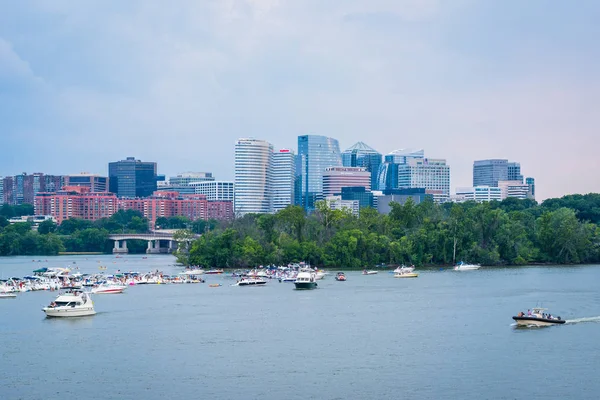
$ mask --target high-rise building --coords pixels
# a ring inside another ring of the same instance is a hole
[[[512,181],[518,181],[522,183],[523,181],[523,175],[521,175],[521,170],[520,163],[516,162],[508,162],[507,165],[507,180]]]
[[[190,183],[190,186],[194,188],[196,194],[200,194],[206,196],[208,201],[234,201],[234,182],[230,181],[209,181],[205,182]]]
[[[4,198],[4,181],[2,177],[0,175],[0,206],[5,203]]]
[[[154,162],[143,162],[132,157],[128,157],[124,160],[109,163],[109,191],[116,194],[118,197],[141,198],[151,196],[157,189],[157,164]]]
[[[387,154],[384,159],[384,163],[379,168],[376,179],[377,183],[377,190],[383,191],[397,189],[398,187],[398,166],[406,164],[408,160],[417,159],[424,159],[424,149],[398,149]]]
[[[343,187],[363,187],[370,191],[371,177],[371,173],[366,170],[366,168],[358,167],[328,167],[323,174],[323,196],[326,197],[340,195]]]
[[[3,198],[4,202],[12,205],[27,204],[33,204],[36,194],[42,192],[54,192],[60,190],[64,184],[64,176],[47,175],[40,173],[36,173],[29,175],[24,173],[19,175],[7,177],[3,179]]]
[[[529,188],[528,193],[528,198],[533,199],[535,199],[535,179],[532,177],[527,177],[525,181]]]
[[[185,172],[169,178],[169,184],[175,186],[189,186],[190,184],[199,182],[216,181],[211,172]]]
[[[432,192],[435,202],[444,202],[450,195],[450,168],[445,159],[410,158],[406,160],[406,163],[398,165],[398,189],[421,188]]]
[[[234,207],[236,216],[242,216],[248,213],[270,213],[272,210],[272,176],[273,154],[273,146],[267,141],[250,138],[241,138],[236,141],[235,146],[235,158]]]
[[[109,186],[108,180],[109,181],[108,177],[92,174],[86,173],[82,173],[77,175],[68,175],[64,177],[64,186],[75,187],[85,187],[90,188],[91,193],[97,193],[108,192]]]
[[[371,188],[376,191],[378,187],[378,173],[380,166],[382,163],[382,154],[378,152],[374,149],[362,142],[359,142],[342,152],[342,164],[346,167],[362,167],[371,173]]]
[[[341,194],[342,200],[355,200],[359,201],[360,208],[369,207],[374,207],[373,202],[374,197],[373,192],[367,191],[365,187],[342,187]]]
[[[273,154],[272,184],[273,212],[277,212],[294,203],[295,199],[296,158],[294,152],[288,149],[281,149]]]
[[[304,135],[298,137],[298,153],[296,173],[298,181],[299,195],[299,204],[308,210],[314,209],[316,200],[323,200],[323,175],[327,167],[342,167],[342,162],[339,147],[339,142],[335,139],[318,135]]]
[[[499,181],[498,186],[501,190],[503,200],[509,197],[515,198],[524,199],[528,198],[528,194],[530,189],[528,184],[525,184],[518,180],[516,181]]]
[[[462,201],[475,201],[479,202],[500,201],[502,200],[502,192],[501,188],[496,187],[484,186],[480,186],[476,187],[456,188],[456,196]]]

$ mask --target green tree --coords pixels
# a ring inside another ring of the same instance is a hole
[[[40,223],[38,227],[38,233],[44,235],[55,232],[57,229],[57,225],[53,220],[49,219]]]

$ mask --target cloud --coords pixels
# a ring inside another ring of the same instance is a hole
[[[493,5],[467,0],[448,2],[429,0],[319,1],[235,0],[179,1],[176,8],[142,0],[73,2],[60,0],[10,4],[0,16],[0,82],[10,82],[11,91],[0,95],[4,125],[0,132],[23,157],[0,161],[0,176],[32,169],[64,174],[84,170],[106,173],[107,162],[129,156],[158,161],[160,172],[171,174],[185,170],[208,170],[224,180],[233,176],[233,143],[237,137],[253,136],[269,140],[277,147],[296,147],[296,135],[314,133],[337,137],[344,148],[361,139],[384,153],[403,147],[423,147],[429,157],[447,158],[453,167],[452,186],[470,185],[473,159],[501,157],[522,162],[524,173],[538,178],[540,196],[556,196],[567,192],[600,190],[589,168],[595,161],[591,146],[580,145],[595,138],[596,118],[591,106],[597,103],[598,51],[590,40],[600,31],[588,16],[600,7],[588,2],[580,11],[560,5],[541,7],[534,1],[525,5],[514,1]],[[25,145],[35,139],[53,151],[32,154]]]

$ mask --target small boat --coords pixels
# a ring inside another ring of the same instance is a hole
[[[42,309],[46,314],[47,317],[77,317],[94,315],[95,313],[93,302],[90,295],[80,290],[72,290],[59,295],[50,305]]]
[[[404,271],[400,271],[398,272],[394,272],[394,278],[414,278],[418,277],[418,273]]]
[[[219,287],[223,285],[219,284],[210,284],[207,286],[212,287]]]
[[[402,266],[397,268],[392,272],[397,273],[411,273],[413,272],[415,268],[413,264],[409,267],[402,265]]]
[[[8,292],[0,292],[0,298],[15,298],[18,296],[14,293]]]
[[[373,275],[378,273],[378,271],[374,270],[363,270],[362,274],[365,275]]]
[[[345,281],[347,280],[345,274],[342,272],[338,272],[335,277],[335,280],[338,281]]]
[[[521,312],[516,316],[511,317],[516,321],[518,326],[544,326],[557,325],[564,324],[566,321],[559,316],[553,316],[550,314],[544,312],[548,309],[536,307],[526,314]]]
[[[118,294],[123,293],[124,289],[125,291],[126,286],[117,285],[111,284],[101,284],[91,289],[91,293],[96,294]]]
[[[205,274],[223,274],[224,272],[224,270],[222,269],[212,269],[210,270],[205,272]]]
[[[296,278],[297,277],[283,277],[279,279],[279,282],[295,282]]]
[[[294,280],[295,289],[302,290],[309,290],[317,288],[316,275],[314,272],[301,271],[298,274],[295,281]]]
[[[235,284],[234,286],[259,286],[264,285],[268,282],[266,280],[262,278],[250,277],[244,277]]]
[[[461,261],[453,268],[456,271],[461,271],[476,270],[480,268],[482,266],[478,264],[471,264],[465,263]]]

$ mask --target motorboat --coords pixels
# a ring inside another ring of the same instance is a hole
[[[528,309],[528,313],[521,312],[516,316],[511,317],[516,321],[518,326],[544,326],[557,325],[564,324],[566,321],[559,316],[552,316],[551,314],[544,312],[548,310],[544,308],[535,307],[537,308],[533,308],[531,312]]]
[[[124,289],[125,291],[126,286],[111,284],[107,284],[103,283],[94,287],[91,289],[91,293],[96,294],[118,294],[123,293]]]
[[[0,299],[3,298],[15,298],[18,296],[15,293],[11,292],[0,292]]]
[[[409,267],[402,265],[402,266],[397,268],[393,271],[395,274],[398,273],[411,273],[413,272],[415,268],[413,264]]]
[[[189,269],[185,271],[180,273],[182,275],[187,275],[192,276],[205,274],[205,271],[202,269]]]
[[[212,269],[210,270],[205,272],[205,274],[223,274],[224,272],[224,270],[222,269]]]
[[[345,281],[347,280],[345,274],[342,272],[338,272],[335,277],[335,280],[338,281]]]
[[[241,279],[233,286],[258,286],[265,285],[268,281],[262,278],[252,277],[245,277]]]
[[[328,276],[328,272],[322,270],[319,270],[315,271],[315,278],[316,280],[320,280],[323,279],[327,274]]]
[[[458,263],[454,268],[455,271],[461,271],[476,270],[480,268],[482,266],[478,264],[471,264],[465,263],[461,261],[461,262]]]
[[[302,290],[307,290],[316,289],[318,285],[316,281],[316,273],[306,271],[302,271],[298,273],[295,282],[294,280],[295,289]]]
[[[394,278],[414,278],[418,277],[418,273],[405,271],[400,271],[396,272],[395,270],[394,274]]]
[[[374,270],[363,270],[362,274],[365,275],[373,275],[378,273],[378,271]]]
[[[57,298],[46,307],[42,309],[46,314],[47,317],[77,317],[94,315],[95,313],[93,302],[89,293],[84,292],[80,290],[70,290],[65,293],[59,294]]]

